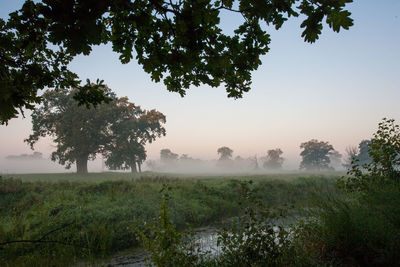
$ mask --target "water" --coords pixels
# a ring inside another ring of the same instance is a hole
[[[104,265],[108,267],[109,266],[117,266],[136,267],[142,267],[147,266],[145,263],[145,259],[147,255],[146,251],[141,250],[137,250],[135,251],[131,251],[114,256],[108,261],[106,261]]]
[[[203,228],[199,228],[194,230],[195,231],[194,242],[196,245],[198,253],[208,253],[211,257],[220,255],[222,252],[222,248],[217,244],[218,236],[217,229],[212,227],[207,227]],[[103,266],[111,267],[116,266],[137,267],[141,267],[146,266],[145,259],[148,254],[144,250],[140,249],[133,249],[113,256],[112,258],[108,260],[103,262]],[[279,227],[275,226],[273,228],[276,233],[279,231]],[[280,242],[277,238],[275,242]]]
[[[147,252],[141,249],[135,249],[123,252],[122,252],[103,262],[103,266],[111,267],[115,266],[136,267],[141,267],[146,266],[145,261],[146,256],[148,255]],[[211,255],[218,255],[220,249],[217,245],[217,229],[210,227],[203,228],[195,229],[195,239],[194,241],[199,248],[198,252],[201,253],[207,252],[211,252]]]

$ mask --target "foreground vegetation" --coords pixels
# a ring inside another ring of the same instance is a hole
[[[157,266],[309,266],[398,266],[400,262],[400,224],[400,191],[397,183],[384,183],[377,186],[372,185],[366,193],[361,195],[342,192],[325,191],[323,195],[317,195],[313,197],[315,204],[308,207],[304,218],[290,225],[280,219],[282,215],[279,209],[268,208],[260,201],[262,196],[256,188],[246,183],[242,183],[243,192],[242,199],[249,205],[241,206],[245,212],[237,217],[232,224],[222,230],[218,234],[218,241],[220,252],[216,255],[211,251],[201,251],[197,246],[196,241],[190,233],[181,234],[175,230],[174,225],[168,214],[167,197],[163,202],[159,223],[152,228],[151,237],[143,236],[144,243],[150,252],[149,261]]]
[[[234,224],[218,233],[218,243],[222,250],[221,254],[210,257],[211,253],[198,253],[195,243],[187,245],[191,235],[186,236],[176,232],[172,221],[169,217],[167,204],[169,197],[164,197],[159,224],[153,227],[153,234],[150,238],[143,236],[144,243],[150,252],[149,260],[157,266],[400,266],[400,260],[400,178],[400,126],[395,124],[393,119],[383,119],[368,146],[369,162],[360,165],[357,158],[353,159],[347,175],[340,178],[337,182],[336,190],[328,190],[323,193],[316,187],[318,194],[314,196],[315,205],[307,205],[304,219],[290,226],[280,220],[277,213],[262,202],[264,193],[250,183],[241,182],[243,197],[247,205],[243,207],[245,214],[239,214]]]
[[[158,176],[154,174],[135,175],[123,173],[111,173],[109,174],[92,174],[84,178],[75,174],[17,175],[17,178],[5,177],[0,178],[0,243],[19,240],[36,241],[2,244],[1,261],[10,266],[25,265],[46,266],[53,265],[60,266],[83,260],[94,260],[121,250],[141,245],[137,232],[147,232],[149,225],[153,224],[158,215],[162,198],[161,190],[164,184],[168,184],[170,188],[169,215],[177,229],[181,230],[189,224],[194,227],[208,225],[240,215],[240,197],[243,193],[242,181],[254,180],[252,187],[262,193],[262,203],[271,206],[277,206],[285,210],[297,210],[307,205],[308,198],[317,188],[334,192],[335,179],[331,176],[303,176],[298,174],[284,175],[268,175],[233,177],[186,177]]]

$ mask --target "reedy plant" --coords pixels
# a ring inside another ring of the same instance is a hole
[[[294,247],[292,246],[291,231],[284,227],[282,221],[285,216],[285,211],[267,207],[262,203],[260,195],[257,194],[256,190],[251,188],[252,181],[241,183],[242,199],[241,207],[244,211],[243,215],[239,216],[235,219],[230,227],[225,228],[218,233],[218,244],[221,248],[221,255],[215,259],[216,266],[280,266],[287,265],[294,254]]]
[[[190,231],[181,233],[177,232],[168,214],[168,206],[169,194],[165,193],[162,200],[158,226],[152,224],[147,234],[141,232],[139,233],[145,247],[149,253],[148,262],[149,266],[264,266],[277,266],[292,265],[299,262],[293,240],[293,232],[284,227],[282,221],[285,216],[285,210],[281,210],[265,207],[255,189],[251,189],[252,181],[247,182],[240,182],[241,192],[241,207],[244,213],[234,219],[232,223],[218,232],[218,253],[214,255],[211,251],[201,251],[199,246],[194,241],[196,236]],[[169,187],[165,185],[162,191],[168,191]]]
[[[142,231],[138,231],[139,239],[142,241],[143,245],[149,254],[146,260],[148,266],[166,267],[187,266],[194,266],[200,263],[204,255],[200,251],[198,246],[193,242],[194,232],[178,232],[168,213],[168,202],[170,199],[169,191],[172,189],[165,183],[159,193],[163,193],[160,212],[158,218],[158,224],[153,224],[149,226],[146,232]]]

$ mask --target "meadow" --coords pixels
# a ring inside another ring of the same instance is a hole
[[[145,172],[141,174],[121,173],[94,173],[84,176],[73,174],[36,174],[4,175],[0,178],[0,260],[3,266],[102,266],[107,258],[124,251],[143,249],[149,251],[150,260],[158,266],[370,266],[394,266],[400,263],[400,209],[400,188],[398,183],[386,182],[372,183],[365,192],[343,190],[338,182],[343,173],[305,173],[242,175],[182,175]],[[195,243],[187,244],[191,234],[185,230],[211,226],[219,229],[218,240],[223,253],[216,258],[197,252]]]
[[[7,266],[29,265],[44,266],[63,266],[84,260],[95,261],[119,251],[141,246],[137,235],[138,231],[146,231],[148,225],[155,223],[158,217],[163,194],[159,191],[167,184],[169,188],[169,215],[177,229],[181,230],[189,226],[198,227],[219,224],[241,213],[240,205],[242,192],[241,182],[253,180],[252,187],[259,191],[264,205],[280,207],[285,210],[297,211],[308,205],[310,196],[319,191],[335,191],[335,181],[339,174],[314,175],[308,174],[283,174],[226,176],[204,176],[146,173],[139,174],[123,173],[94,173],[83,176],[69,173],[63,174],[36,174],[4,175],[0,178],[0,243],[19,240],[36,241],[28,242],[11,243],[2,246],[1,261]]]

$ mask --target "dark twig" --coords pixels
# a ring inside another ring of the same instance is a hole
[[[8,241],[0,243],[0,249],[2,249],[1,247],[9,244],[20,243],[51,243],[60,244],[68,246],[78,247],[80,248],[91,249],[88,247],[64,242],[52,240],[43,240],[37,239],[39,240],[16,240]]]
[[[3,242],[0,243],[0,248],[1,250],[3,246],[16,243],[52,243],[64,245],[69,246],[77,247],[82,248],[89,249],[89,247],[64,242],[60,241],[52,240],[42,240],[46,237],[53,233],[61,230],[66,228],[70,226],[75,223],[70,223],[68,224],[67,224],[52,230],[46,233],[41,237],[39,239],[33,240],[14,240]]]
[[[42,240],[47,236],[55,232],[66,228],[73,224],[74,223],[70,223],[65,225],[64,225],[58,228],[52,230],[45,234],[39,239],[37,240]]]

